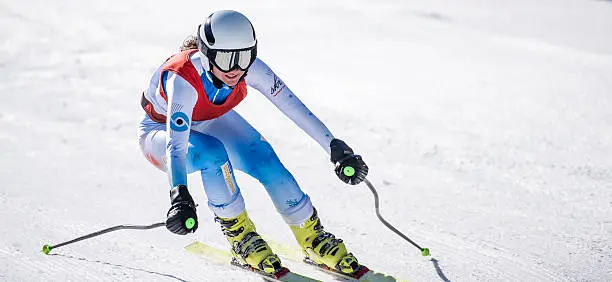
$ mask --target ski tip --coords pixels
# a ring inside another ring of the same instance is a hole
[[[52,246],[45,244],[42,248],[42,253],[45,253],[43,254],[48,255],[52,249]]]
[[[430,256],[430,252],[428,248],[425,248],[421,249],[422,256]]]

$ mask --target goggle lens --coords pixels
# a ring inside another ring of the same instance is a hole
[[[249,49],[250,50],[230,51],[214,51],[214,62],[217,67],[224,72],[228,72],[236,68],[246,71],[254,61],[253,50]]]

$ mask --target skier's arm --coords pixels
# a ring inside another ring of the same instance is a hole
[[[168,72],[167,77],[164,81],[165,89],[168,99],[168,104],[166,128],[167,132],[166,145],[167,150],[166,152],[167,160],[168,176],[170,187],[175,187],[178,185],[187,185],[186,157],[193,109],[197,100],[197,92],[188,82],[178,75],[172,72]]]
[[[330,143],[334,138],[331,132],[299,99],[269,67],[260,59],[256,59],[250,68],[248,74],[245,79],[248,85],[258,90],[298,126],[321,145],[326,152],[330,153]]]
[[[335,138],[327,128],[295,95],[274,73],[265,63],[257,59],[250,68],[246,80],[248,85],[258,90],[263,94],[302,129],[314,139],[330,154],[332,163],[334,163],[337,176],[344,182],[354,185],[359,183],[364,180],[368,172],[368,167],[359,155],[354,154],[353,150],[341,140]]]
[[[191,122],[191,118],[194,106],[197,100],[197,92],[189,83],[179,76],[171,72],[167,72],[162,78],[162,84],[167,95],[168,101],[166,128],[168,134],[166,140],[168,177],[171,189],[170,190],[171,206],[168,212],[166,222],[166,228],[175,234],[184,235],[195,231],[198,227],[197,215],[195,204],[187,189],[187,182],[186,159]]]

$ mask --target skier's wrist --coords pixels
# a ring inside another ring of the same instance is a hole
[[[171,204],[174,205],[175,203],[184,202],[192,204],[194,204],[193,198],[191,196],[188,190],[186,185],[180,184],[170,189],[170,194]]]
[[[347,157],[353,154],[353,150],[343,141],[339,139],[335,138],[330,143],[330,159],[332,163],[336,164]]]

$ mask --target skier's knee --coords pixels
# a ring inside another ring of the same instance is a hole
[[[249,164],[246,172],[253,176],[262,182],[262,179],[271,174],[277,174],[286,171],[286,170],[278,158],[276,154],[270,145],[266,142],[261,142],[252,144],[249,149],[248,156],[249,160]]]
[[[214,137],[197,132],[191,132],[189,140],[189,146],[187,155],[187,159],[192,171],[219,167],[229,160],[226,150],[222,142]]]

